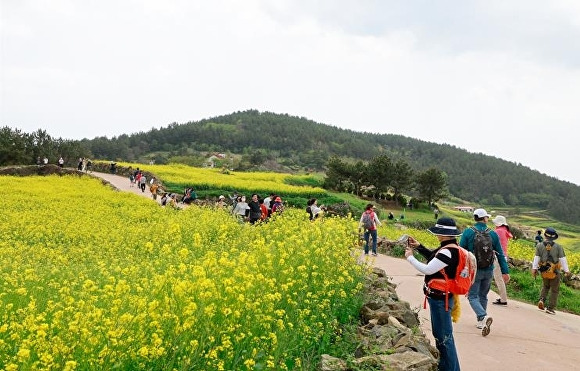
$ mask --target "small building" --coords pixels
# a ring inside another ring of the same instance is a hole
[[[475,209],[471,206],[455,206],[454,209],[463,212],[473,212],[474,210]]]

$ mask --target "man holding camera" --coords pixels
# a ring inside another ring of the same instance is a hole
[[[558,243],[554,242],[559,236],[554,228],[548,227],[544,233],[545,241],[537,243],[535,254],[532,265],[532,274],[535,278],[539,271],[543,279],[543,283],[538,304],[538,308],[545,311],[546,313],[554,315],[557,302],[557,297],[559,293],[560,279],[560,274],[562,270],[567,274],[570,272],[563,248]],[[545,301],[549,291],[550,292],[549,301],[546,308]]]

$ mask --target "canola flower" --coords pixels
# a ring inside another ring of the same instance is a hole
[[[68,370],[133,369],[190,369],[194,370],[301,369],[338,331],[340,324],[356,316],[361,305],[362,281],[368,267],[357,264],[350,219],[328,218],[322,222],[310,223],[302,210],[289,210],[266,225],[240,225],[225,211],[193,207],[183,210],[163,208],[140,196],[112,191],[94,179],[74,176],[2,177],[4,202],[0,216],[5,222],[0,225],[0,369],[16,370],[64,369]]]
[[[183,187],[192,186],[198,190],[205,189],[222,189],[226,191],[233,190],[249,193],[268,194],[274,190],[285,195],[298,195],[306,197],[319,197],[327,193],[324,189],[317,187],[298,186],[287,184],[286,180],[290,178],[304,179],[304,176],[296,176],[289,174],[266,172],[233,172],[229,174],[223,174],[220,169],[210,168],[198,168],[180,164],[160,165],[144,165],[132,163],[120,163],[117,165],[121,166],[144,169],[153,173],[167,183],[173,184]]]

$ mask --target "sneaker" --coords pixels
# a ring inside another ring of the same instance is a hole
[[[548,314],[554,315],[556,314],[554,310],[550,308],[546,308],[545,312]]]
[[[544,302],[545,301],[541,300],[538,303],[538,307],[540,310],[544,310],[545,309]]]
[[[485,323],[482,329],[482,336],[486,336],[490,333],[491,329],[491,325],[493,321],[493,318],[491,317],[487,317],[481,322],[485,322]]]
[[[479,321],[478,321],[476,325],[477,328],[479,329],[483,329],[484,327],[484,321],[483,319]]]
[[[373,254],[371,255],[376,257],[377,255],[377,253],[371,253]]]
[[[492,303],[492,304],[497,305],[503,306],[507,306],[507,300],[506,302],[502,302],[501,299],[498,298],[497,300]]]

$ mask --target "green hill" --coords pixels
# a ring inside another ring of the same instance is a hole
[[[476,205],[536,210],[549,217],[567,223],[580,225],[580,186],[551,177],[522,165],[478,153],[472,153],[454,146],[429,142],[398,135],[357,132],[315,122],[302,117],[249,110],[211,118],[179,124],[175,123],[163,128],[110,138],[102,137],[77,141],[50,140],[44,132],[33,133],[26,141],[20,141],[22,134],[4,127],[0,132],[0,143],[15,143],[17,138],[23,151],[14,151],[14,145],[0,146],[0,165],[35,163],[37,154],[42,153],[55,157],[50,163],[56,162],[57,153],[67,153],[67,166],[76,166],[77,157],[87,156],[96,159],[147,163],[152,159],[158,164],[174,162],[197,166],[203,165],[211,155],[217,155],[215,164],[239,170],[305,171],[324,171],[328,161],[333,155],[351,162],[368,161],[379,155],[386,155],[394,161],[404,160],[418,173],[434,166],[446,173],[449,192],[454,196]]]

